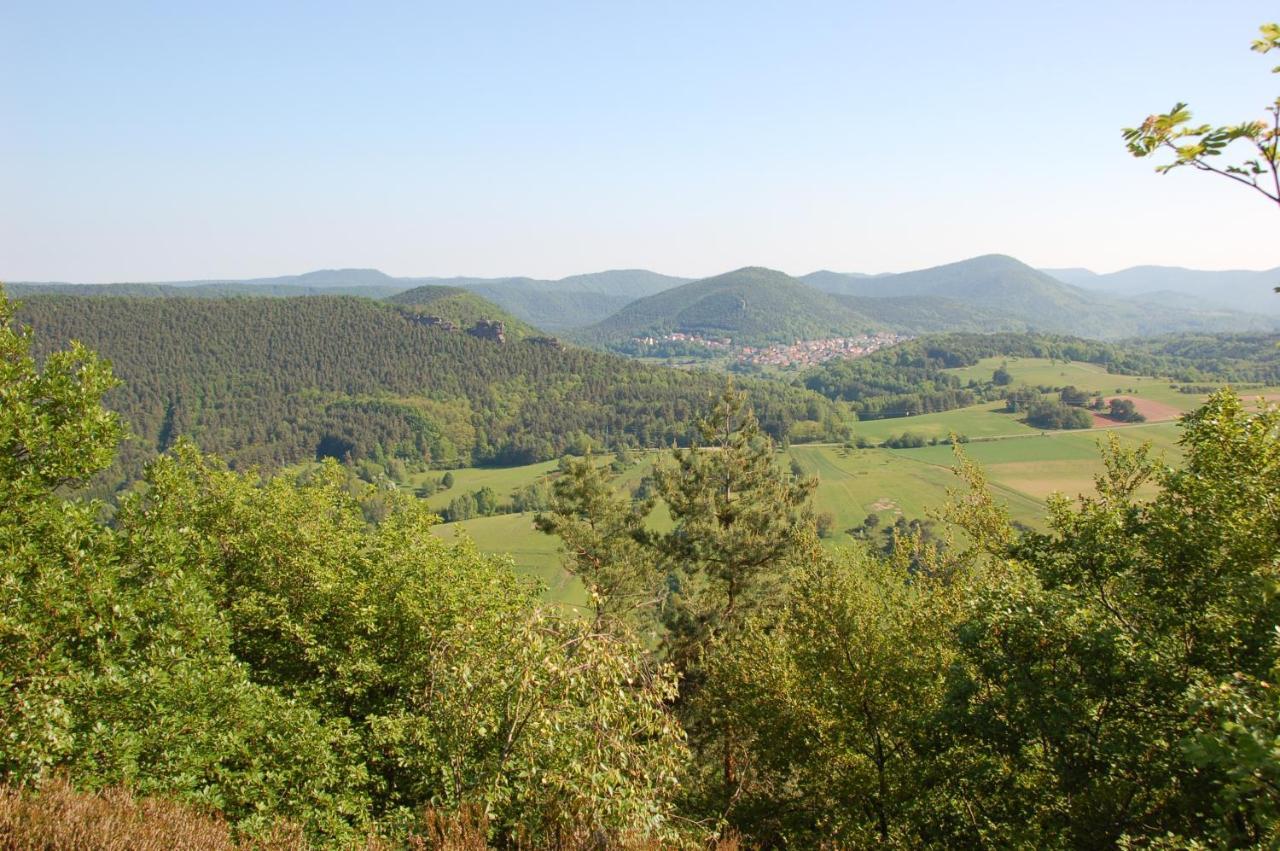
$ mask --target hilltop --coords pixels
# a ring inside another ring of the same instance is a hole
[[[729,273],[689,283],[635,301],[607,319],[581,332],[582,339],[605,343],[624,342],[638,337],[659,336],[675,332],[709,338],[731,338],[737,343],[756,343],[851,335],[881,328],[880,324],[837,299],[779,271],[756,267],[747,267]]]
[[[635,300],[687,283],[689,279],[659,274],[650,270],[615,270],[571,276],[553,281],[524,277],[488,279],[480,278],[464,278],[444,279],[439,282],[467,289],[484,297],[540,328],[555,330],[586,326],[601,321]]]
[[[1245,313],[1142,296],[1120,297],[1075,286],[1006,255],[987,255],[911,272],[873,276],[822,272],[805,276],[802,280],[844,299],[846,304],[899,330],[1023,330],[1076,335],[1100,340],[1186,331],[1262,331],[1274,329],[1275,321]],[[911,302],[877,303],[882,299],[915,299]],[[920,314],[933,318],[920,322]]]
[[[416,315],[436,318],[446,325],[483,334],[487,328],[495,335],[499,330],[505,339],[520,339],[539,335],[538,330],[486,299],[472,292],[457,287],[436,285],[426,285],[390,296],[387,301],[402,306]],[[501,323],[500,327],[492,323]]]
[[[1126,296],[1154,296],[1172,294],[1182,297],[1183,303],[1215,306],[1274,315],[1280,314],[1280,297],[1275,294],[1273,288],[1280,284],[1280,267],[1264,271],[1238,270],[1214,271],[1152,265],[1132,267],[1111,273],[1099,274],[1083,268],[1047,269],[1042,271],[1064,282],[1113,295]]]

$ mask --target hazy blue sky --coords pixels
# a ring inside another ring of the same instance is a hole
[[[1275,2],[937,2],[349,3],[76,3],[0,0],[5,72],[0,77],[0,279],[102,281],[270,275],[341,266],[372,266],[396,275],[559,275],[624,266],[699,276],[753,263],[787,270],[896,271],[1000,251],[1039,266],[1084,265],[1103,271],[1141,263],[1260,268],[1280,265],[1280,212],[1246,190],[1205,174],[1159,175],[1125,153],[1118,130],[1183,98],[1210,121],[1256,118],[1280,90],[1274,59],[1247,50],[1259,23],[1280,17]]]

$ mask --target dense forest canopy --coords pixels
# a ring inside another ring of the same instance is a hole
[[[522,463],[553,458],[580,444],[660,446],[689,440],[691,424],[716,394],[721,380],[709,374],[676,372],[536,338],[499,342],[436,326],[414,309],[343,297],[280,299],[157,299],[104,297],[32,296],[22,301],[17,318],[35,328],[39,356],[77,339],[109,359],[124,383],[108,397],[110,405],[128,419],[137,438],[125,444],[124,462],[136,473],[138,460],[169,447],[184,434],[237,467],[256,465],[271,468],[326,456],[344,459],[400,456],[447,464]],[[744,381],[768,433],[783,440],[805,421],[812,435],[838,422],[831,404],[815,394],[774,383]]]

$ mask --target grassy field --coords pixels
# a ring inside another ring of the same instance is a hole
[[[1099,365],[1080,362],[1066,362],[1035,358],[1012,358],[994,357],[981,360],[973,366],[948,371],[964,380],[973,379],[981,381],[989,381],[994,370],[1004,363],[1017,384],[1060,387],[1070,385],[1086,391],[1101,393],[1107,396],[1120,395],[1145,397],[1189,412],[1205,399],[1202,395],[1181,393],[1173,386],[1174,382],[1161,378],[1112,374]]]
[[[502,497],[506,497],[514,490],[556,472],[558,465],[557,460],[532,465],[510,468],[463,468],[450,471],[454,477],[454,483],[451,488],[438,491],[425,498],[427,505],[435,511],[444,509],[452,499],[463,493],[489,486]],[[428,479],[437,480],[443,476],[442,470],[410,476],[409,485],[416,487]]]
[[[1015,519],[1034,526],[1043,524],[1046,497],[1057,491],[1072,497],[1093,492],[1093,478],[1102,471],[1101,446],[1111,434],[1124,446],[1150,444],[1155,453],[1174,463],[1181,457],[1177,441],[1180,427],[1174,420],[1071,431],[1043,431],[1026,426],[1013,415],[1002,413],[1002,403],[991,402],[939,414],[855,423],[855,433],[877,442],[908,431],[942,439],[954,431],[973,440],[962,447],[966,455],[984,467],[993,491]],[[796,445],[779,460],[785,466],[793,459],[806,474],[818,477],[815,510],[832,514],[834,534],[826,543],[836,547],[853,541],[845,531],[860,524],[869,513],[879,514],[883,522],[926,517],[946,504],[948,490],[957,486],[952,447],[942,445],[900,450],[852,449],[835,445]],[[437,527],[437,533],[446,537],[467,533],[484,551],[509,553],[519,569],[547,584],[549,598],[574,606],[584,603],[583,590],[561,569],[556,540],[534,530],[531,514],[481,518]],[[1086,390],[1150,400],[1188,412],[1205,397],[1179,393],[1162,379],[1112,375],[1093,365],[1010,358],[1006,364],[1016,383],[1057,386],[1071,384]],[[516,488],[556,473],[556,462],[512,468],[455,470],[455,487],[428,497],[428,505],[440,509],[459,493],[489,485],[504,499]],[[649,472],[662,452],[648,452],[616,479],[620,488],[632,485]],[[955,373],[986,379],[1006,358],[992,358]],[[651,521],[658,529],[669,527],[669,518],[657,511]],[[1280,393],[1280,387],[1249,394]]]

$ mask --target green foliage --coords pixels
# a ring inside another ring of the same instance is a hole
[[[658,598],[659,575],[654,555],[647,545],[651,538],[644,521],[655,504],[652,496],[635,500],[615,490],[610,480],[609,468],[596,464],[591,455],[578,459],[569,459],[565,472],[555,481],[549,511],[537,516],[535,524],[540,531],[558,536],[562,543],[562,563],[567,571],[581,581],[587,590],[597,629],[616,630],[645,625],[652,621]]]
[[[918,338],[858,359],[830,361],[804,375],[803,385],[831,399],[850,402],[861,419],[891,418],[946,411],[1001,397],[1000,389],[1013,380],[1004,366],[995,370],[990,383],[966,382],[948,371],[978,363],[981,359],[996,356],[1051,358],[1108,364],[1115,356],[1116,346],[1072,338],[1032,334],[945,334]]]
[[[695,645],[724,631],[732,631],[750,611],[761,604],[767,593],[783,576],[786,567],[812,552],[813,521],[810,500],[817,481],[786,474],[776,467],[774,445],[761,431],[744,395],[729,385],[712,413],[699,423],[700,440],[690,449],[673,451],[674,464],[655,468],[655,485],[675,524],[660,544],[666,559],[675,569],[680,588],[678,609],[680,621],[689,628]]]
[[[1091,428],[1093,424],[1092,416],[1081,408],[1059,401],[1044,401],[1033,402],[1027,409],[1026,422],[1031,426],[1044,429],[1084,429]]]
[[[666,707],[676,688],[671,672],[645,664],[638,646],[540,608],[536,589],[520,584],[507,563],[431,536],[432,515],[414,499],[387,492],[385,518],[370,526],[347,473],[331,462],[304,481],[237,474],[183,442],[150,466],[142,489],[122,500],[111,527],[97,521],[99,505],[62,498],[54,489],[109,463],[117,421],[98,405],[111,373],[79,349],[40,373],[6,320],[0,338],[6,354],[0,427],[7,453],[0,475],[7,508],[0,518],[0,779],[21,786],[63,771],[90,789],[126,783],[143,793],[162,793],[222,811],[245,832],[267,830],[278,817],[296,821],[313,840],[344,845],[371,827],[401,837],[429,807],[480,806],[498,837],[546,837],[583,830],[674,841],[671,802],[684,760],[681,732]]]
[[[1133,400],[1121,398],[1113,398],[1109,404],[1109,416],[1114,420],[1131,423],[1145,421],[1146,417],[1138,411]]]
[[[673,528],[658,544],[669,573],[672,592],[666,608],[666,653],[684,675],[681,685],[681,719],[697,753],[695,769],[700,780],[689,796],[697,809],[709,813],[731,809],[742,779],[737,765],[743,747],[731,719],[716,709],[703,656],[714,646],[737,648],[744,623],[753,613],[766,609],[784,585],[793,568],[816,556],[818,545],[810,500],[817,481],[788,475],[777,467],[773,443],[763,434],[742,393],[729,385],[712,413],[698,424],[702,439],[691,449],[674,451],[674,464],[655,469],[655,485],[673,521]]]
[[[1200,702],[1195,731],[1184,743],[1186,754],[1193,764],[1214,772],[1222,784],[1214,806],[1220,822],[1210,826],[1209,837],[1223,846],[1275,847],[1280,840],[1280,755],[1276,752],[1280,738],[1280,697],[1276,685],[1280,668],[1279,662],[1266,680],[1238,672],[1229,680],[1195,689],[1192,696]],[[1272,654],[1280,661],[1280,647],[1275,647]],[[1280,634],[1273,640],[1280,645]]]
[[[1168,469],[1151,460],[1145,451],[1124,451],[1114,441],[1095,497],[1083,498],[1074,510],[1065,500],[1052,504],[1049,533],[1016,537],[993,526],[966,522],[967,531],[1007,566],[1004,580],[976,590],[956,634],[963,662],[953,668],[945,717],[953,755],[962,761],[954,793],[971,802],[964,830],[998,845],[1096,847],[1116,843],[1123,834],[1200,836],[1217,826],[1206,824],[1201,814],[1212,811],[1223,776],[1192,763],[1178,744],[1191,741],[1197,726],[1197,691],[1241,674],[1262,678],[1275,662],[1273,628],[1280,618],[1275,592],[1280,551],[1280,412],[1272,408],[1251,415],[1231,393],[1219,393],[1185,421],[1186,468]],[[1134,494],[1148,480],[1159,485],[1159,495],[1145,503]]]
[[[486,464],[518,464],[558,457],[576,441],[604,442],[621,437],[647,447],[688,441],[693,436],[690,418],[720,386],[717,376],[660,369],[582,349],[558,348],[529,340],[498,343],[424,324],[402,308],[361,299],[328,297],[285,299],[147,299],[48,296],[28,298],[17,315],[38,332],[34,353],[38,359],[77,338],[109,359],[125,383],[106,396],[108,406],[129,420],[139,439],[127,443],[103,493],[137,474],[146,460],[184,435],[238,467],[270,469],[321,458],[423,461]],[[745,382],[766,429],[777,439],[812,413],[820,422],[832,407],[810,393],[773,382]]]
[[[931,820],[927,792],[931,771],[930,724],[944,697],[946,672],[954,657],[948,634],[958,608],[958,586],[920,576],[913,581],[895,564],[852,549],[835,558],[818,558],[797,573],[781,610],[752,617],[739,647],[717,644],[708,661],[709,676],[716,684],[708,699],[742,737],[744,785],[734,812],[734,823],[761,844],[806,847],[920,847],[922,825]]]
[[[801,847],[1268,847],[1279,835],[1276,674],[1280,667],[1280,411],[1220,392],[1183,421],[1183,467],[1169,467],[1114,436],[1092,496],[1053,502],[1043,531],[1015,527],[976,466],[959,457],[968,486],[951,513],[965,535],[955,540],[928,521],[866,517],[855,549],[827,555],[809,502],[815,483],[786,470],[743,394],[728,387],[688,448],[655,470],[653,493],[635,500],[593,458],[566,458],[553,488],[536,482],[502,502],[493,483],[454,498],[476,513],[547,504],[536,524],[564,541],[566,566],[591,588],[595,619],[555,615],[503,560],[433,536],[431,510],[387,481],[426,465],[385,453],[361,459],[369,486],[331,460],[286,478],[236,472],[176,435],[105,524],[101,505],[65,494],[109,464],[123,427],[101,404],[114,385],[109,369],[83,348],[45,356],[42,368],[0,299],[0,780],[25,787],[62,773],[89,790],[122,785],[222,812],[243,836],[261,836],[287,818],[315,843],[346,846],[372,831],[403,841],[429,812],[476,810],[499,847],[541,847],[588,835],[603,846],[638,839],[663,847],[696,841],[691,822],[740,829],[757,845]],[[920,342],[901,367],[930,372],[984,350],[959,341],[953,349]],[[661,536],[645,525],[658,496],[672,524]],[[663,633],[643,612],[660,599]]]
[[[1097,364],[1117,374],[1164,376],[1183,381],[1280,382],[1280,349],[1276,335],[1225,334],[1212,336],[1191,334],[1109,343],[1040,334],[954,334],[928,335],[854,360],[834,360],[815,368],[803,376],[804,386],[831,399],[848,402],[862,420],[910,416],[950,410],[1008,396],[1013,377],[1005,361],[994,371],[989,384],[976,377],[967,381],[948,370],[975,365],[985,358],[1002,357],[1037,358]],[[1025,406],[1021,399],[1010,411],[1021,411]]]
[[[1251,188],[1273,203],[1280,206],[1280,97],[1266,110],[1271,118],[1228,125],[1193,124],[1191,112],[1185,103],[1178,103],[1167,113],[1148,116],[1138,127],[1124,129],[1123,136],[1130,152],[1134,157],[1143,158],[1162,152],[1172,152],[1173,158],[1155,169],[1162,174],[1185,167],[1222,176]],[[1253,50],[1265,53],[1280,46],[1280,25],[1270,23],[1260,26],[1262,37],[1251,44]],[[1249,157],[1227,165],[1214,164],[1236,142],[1242,142],[1249,151]],[[1272,72],[1280,73],[1279,65]]]
[[[439,319],[461,330],[469,330],[484,322],[500,322],[505,336],[509,339],[521,339],[539,334],[535,328],[477,294],[452,286],[431,285],[419,287],[395,294],[386,299],[391,303],[405,306],[414,315]]]
[[[8,306],[0,297],[0,346],[5,351],[0,429],[6,447],[0,483],[6,509],[0,517],[0,779],[13,784],[35,783],[58,771],[69,771],[83,786],[98,787],[128,781],[143,793],[162,791],[224,812],[250,830],[265,828],[273,817],[287,817],[304,824],[315,836],[350,836],[367,804],[361,795],[362,771],[340,759],[352,740],[343,725],[326,723],[315,711],[257,684],[231,650],[231,636],[208,589],[205,568],[184,545],[183,526],[139,524],[140,502],[136,496],[123,504],[114,529],[97,522],[100,505],[62,499],[56,489],[69,482],[80,481],[109,463],[119,431],[117,419],[98,404],[113,381],[107,368],[79,347],[49,358],[42,373],[26,353],[30,341],[10,328]]]

